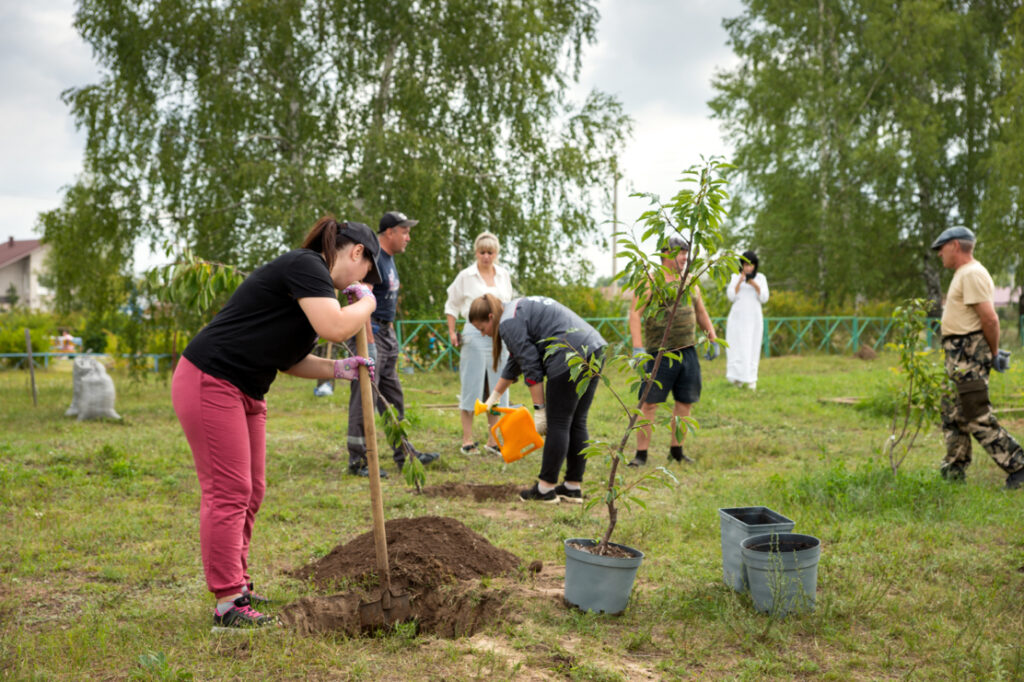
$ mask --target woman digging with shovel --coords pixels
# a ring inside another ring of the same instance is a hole
[[[534,296],[515,299],[504,305],[493,295],[487,294],[474,300],[469,310],[468,321],[484,335],[493,338],[493,360],[496,368],[504,346],[508,348],[509,358],[501,375],[485,404],[488,410],[498,403],[503,393],[522,373],[534,404],[534,421],[538,434],[546,436],[540,473],[535,485],[518,493],[521,500],[557,503],[561,499],[573,502],[582,502],[581,484],[586,462],[582,453],[588,439],[587,418],[598,383],[593,379],[581,396],[577,394],[575,381],[571,378],[564,348],[548,353],[550,343],[564,343],[591,362],[600,363],[606,342],[595,329],[567,307],[547,297]],[[558,485],[562,462],[566,462],[565,480]]]
[[[201,490],[200,521],[200,545],[207,585],[218,601],[213,614],[214,627],[234,628],[260,626],[273,622],[272,618],[253,609],[268,601],[255,592],[248,568],[248,552],[255,518],[265,492],[265,430],[267,410],[264,396],[279,371],[307,379],[355,379],[362,364],[372,372],[372,360],[358,356],[333,361],[310,354],[318,336],[340,344],[362,329],[377,305],[369,287],[358,282],[380,282],[376,260],[380,247],[376,236],[364,223],[340,222],[329,216],[320,219],[307,234],[301,248],[286,253],[251,273],[209,324],[200,331],[183,352],[172,381],[172,402],[192,451]],[[350,304],[342,309],[336,296],[339,289],[347,295]]]

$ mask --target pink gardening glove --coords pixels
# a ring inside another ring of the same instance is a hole
[[[344,379],[349,381],[353,381],[359,379],[359,374],[358,370],[361,365],[366,366],[371,380],[373,380],[375,374],[374,370],[375,366],[372,359],[360,356],[352,356],[347,358],[334,360],[334,377],[337,379]]]
[[[351,304],[365,297],[373,295],[372,290],[368,285],[361,283],[355,283],[347,287],[342,291],[347,297],[349,304]]]

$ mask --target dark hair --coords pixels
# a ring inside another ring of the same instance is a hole
[[[494,320],[492,349],[493,367],[497,372],[502,351],[502,343],[498,324],[503,312],[503,304],[497,297],[491,294],[485,294],[472,301],[468,315],[468,321],[472,324],[478,322],[486,322],[489,318]]]
[[[303,240],[301,247],[319,252],[325,259],[329,271],[333,268],[337,253],[347,245],[357,243],[342,232],[344,223],[339,223],[334,216],[328,215],[319,219]]]
[[[754,265],[753,275],[757,275],[758,271],[759,260],[755,252],[751,250],[748,250],[742,253],[742,258],[739,265],[739,270],[742,274],[743,266],[747,261]]]

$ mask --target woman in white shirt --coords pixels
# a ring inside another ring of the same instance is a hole
[[[758,258],[755,252],[747,251],[742,254],[741,271],[733,276],[726,291],[728,298],[732,303],[727,322],[726,340],[728,344],[726,379],[740,387],[745,385],[754,390],[756,386],[763,334],[763,322],[762,305],[770,299],[766,277],[758,272]]]
[[[447,290],[448,295],[445,308],[450,343],[460,349],[461,409],[462,441],[461,451],[466,454],[475,454],[479,452],[472,433],[475,400],[485,401],[495,386],[509,354],[504,350],[497,370],[493,366],[491,337],[482,335],[473,325],[466,323],[460,335],[456,330],[456,320],[467,318],[472,301],[485,294],[492,294],[505,304],[513,299],[513,291],[509,272],[497,263],[499,244],[497,237],[489,232],[482,232],[474,241],[476,262],[460,272]],[[486,451],[501,456],[489,432]],[[509,406],[507,391],[502,397],[501,406]],[[488,423],[493,424],[498,417],[488,414]]]

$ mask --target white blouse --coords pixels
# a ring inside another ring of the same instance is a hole
[[[495,263],[494,287],[489,286],[480,275],[476,261],[459,273],[447,290],[447,299],[444,310],[445,315],[451,315],[457,319],[466,318],[473,300],[487,293],[493,294],[504,303],[514,299],[510,273],[502,266]]]

